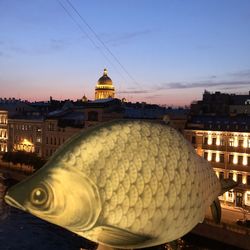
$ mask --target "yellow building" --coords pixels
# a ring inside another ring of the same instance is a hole
[[[236,118],[230,118],[223,121],[218,118],[208,118],[206,122],[200,117],[198,117],[191,122],[187,123],[187,127],[185,130],[185,137],[191,142],[198,154],[210,162],[216,173],[219,178],[230,178],[236,181],[239,185],[235,189],[225,193],[220,199],[230,205],[241,207],[250,207],[250,131],[249,133],[247,122],[244,120],[244,125]]]
[[[104,69],[104,72],[102,77],[100,77],[95,88],[95,100],[100,99],[114,98],[115,96],[115,89],[113,85],[113,83],[109,76],[107,74],[107,69]]]
[[[0,153],[7,152],[7,148],[8,134],[7,125],[8,127],[8,112],[4,110],[0,110]]]

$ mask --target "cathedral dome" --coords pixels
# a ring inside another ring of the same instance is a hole
[[[104,69],[104,72],[102,77],[100,77],[97,84],[100,85],[112,85],[113,83],[110,77],[108,77],[107,73],[107,69]]]

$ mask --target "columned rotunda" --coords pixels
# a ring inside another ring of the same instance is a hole
[[[100,77],[95,88],[95,100],[99,99],[114,98],[115,96],[115,88],[114,88],[112,80],[108,77],[107,73],[107,69],[104,69],[104,72],[102,77]]]

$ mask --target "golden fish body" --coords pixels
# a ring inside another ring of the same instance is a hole
[[[20,207],[43,219],[61,226],[93,241],[119,248],[139,248],[162,244],[177,239],[187,233],[198,223],[203,221],[206,210],[218,196],[221,190],[219,182],[211,167],[205,160],[198,156],[190,144],[176,130],[161,123],[142,121],[121,120],[108,123],[83,131],[62,146],[45,166],[32,177],[9,192],[6,199],[10,203],[14,201]],[[44,207],[34,206],[34,201],[43,191],[43,187],[48,195]],[[15,189],[21,189],[21,196],[27,197],[18,201]],[[36,191],[37,184],[41,188]]]

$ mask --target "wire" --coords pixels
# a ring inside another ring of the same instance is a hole
[[[101,49],[91,37],[83,28],[77,21],[73,16],[62,3],[60,0],[57,0],[60,5],[66,13],[72,20],[77,26],[84,35],[90,40],[94,47],[100,51],[100,52],[104,57],[114,68],[122,77],[125,80],[124,76],[119,71],[114,64]]]
[[[113,58],[119,65],[123,70],[129,77],[129,78],[141,88],[140,84],[135,80],[135,79],[128,71],[123,65],[120,61],[108,47],[99,36],[94,30],[82,16],[79,12],[70,1],[71,0],[66,0],[67,2],[80,18],[89,29],[94,35],[96,38],[102,45],[106,50]]]

